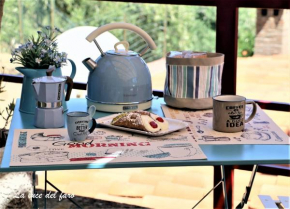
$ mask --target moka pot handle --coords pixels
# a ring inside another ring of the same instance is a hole
[[[68,101],[70,98],[71,93],[73,86],[73,82],[72,78],[71,78],[67,76],[66,78],[68,79],[66,79],[67,89],[65,99],[65,101]]]

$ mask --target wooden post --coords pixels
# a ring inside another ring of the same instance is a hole
[[[222,94],[236,94],[236,79],[237,71],[236,73],[237,61],[237,45],[238,35],[237,37],[238,29],[238,9],[235,4],[235,1],[224,1],[220,0],[218,3],[217,9],[216,32],[216,51],[224,54],[225,56],[223,73],[222,80]]]
[[[223,73],[222,78],[222,94],[236,94],[236,86],[237,64],[237,53],[238,31],[238,9],[236,1],[227,1],[219,0],[217,3],[216,35],[216,51],[224,54],[225,56]],[[228,206],[232,209],[233,203],[233,192],[232,190],[234,181],[234,177],[233,173],[234,171],[233,166],[225,166],[225,174],[226,178]],[[214,192],[214,208],[223,208],[225,207],[222,196],[223,192],[221,187],[218,187]],[[220,180],[221,176],[220,172],[220,168],[218,166],[214,166],[214,184],[217,184]]]

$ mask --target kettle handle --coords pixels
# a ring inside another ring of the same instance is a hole
[[[71,93],[73,86],[73,82],[72,78],[71,78],[67,76],[66,78],[67,78],[66,82],[67,86],[66,96],[65,97],[65,101],[68,101],[70,98]]]
[[[143,30],[140,28],[132,24],[128,23],[119,22],[117,23],[112,23],[104,25],[98,28],[89,34],[86,38],[87,41],[91,42],[100,35],[105,32],[110,30],[117,29],[127,29],[132,31],[136,33],[142,37],[147,43],[150,49],[152,50],[156,49],[156,45],[152,38]]]

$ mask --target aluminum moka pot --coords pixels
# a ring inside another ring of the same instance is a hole
[[[64,88],[66,83],[67,85],[67,92],[65,97],[65,101],[69,100],[73,85],[73,82],[71,78],[67,76],[58,77],[52,76],[52,71],[50,72],[48,71],[46,76],[41,77],[33,79],[33,80],[32,84],[35,91],[35,98],[38,103],[44,103],[39,107],[47,108],[54,107],[53,103],[61,103],[64,95]]]
[[[67,84],[67,92],[65,96],[65,101],[69,100],[73,85],[73,82],[71,78],[66,76],[60,77],[56,77],[52,76],[52,71],[47,71],[47,76],[45,76],[33,79],[32,83],[35,94],[36,103],[36,107],[34,121],[34,125],[39,128],[59,128],[64,126],[65,122],[63,112],[63,107],[62,100],[63,102],[65,84]]]

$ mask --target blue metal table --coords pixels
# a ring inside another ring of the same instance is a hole
[[[78,164],[30,166],[12,167],[9,166],[13,139],[13,134],[15,129],[34,129],[33,123],[34,117],[33,115],[18,112],[20,100],[18,98],[16,105],[10,128],[8,137],[2,161],[0,168],[0,172],[38,171],[61,170],[93,169],[112,168],[123,168],[146,167],[194,166],[216,166],[239,165],[275,164],[290,164],[289,156],[290,150],[290,145],[199,145],[207,157],[207,160],[191,160],[181,161],[179,160],[151,162],[137,162],[115,163],[106,164],[104,163]],[[72,99],[67,102],[68,111],[86,111],[86,99]],[[163,116],[161,104],[164,104],[164,100],[160,98],[158,99],[153,99],[152,109],[148,110]],[[94,117],[97,118],[106,116],[110,113],[97,112]]]

